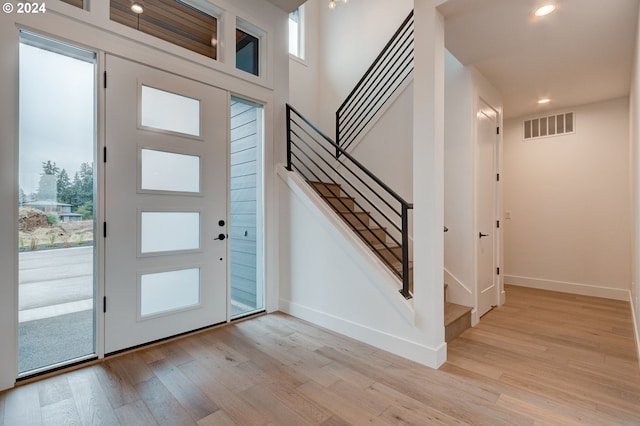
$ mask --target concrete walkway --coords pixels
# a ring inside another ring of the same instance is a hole
[[[52,317],[93,309],[93,247],[84,247],[68,248],[25,252],[19,253],[19,322],[23,322]]]
[[[28,372],[54,365],[88,355],[94,352],[93,269],[93,246],[85,247],[54,249],[19,253],[19,373]]]

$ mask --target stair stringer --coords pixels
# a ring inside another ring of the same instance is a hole
[[[479,320],[475,306],[475,300],[473,291],[469,288],[445,267],[444,268],[444,280],[446,284],[448,284],[446,299],[449,302],[464,306],[474,307],[471,313],[471,323],[473,327],[478,324]]]
[[[446,342],[434,347],[428,346],[429,338],[417,325],[413,302],[405,299],[399,293],[400,283],[398,279],[362,241],[308,183],[297,174],[289,172],[281,164],[277,169],[281,210],[280,238],[287,242],[280,247],[290,246],[279,254],[283,260],[280,265],[280,293],[279,306],[282,311],[379,348],[437,369],[446,361]],[[319,239],[323,239],[321,247],[314,246]]]

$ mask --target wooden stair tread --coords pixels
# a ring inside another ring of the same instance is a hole
[[[461,305],[459,305],[454,303],[446,302],[444,308],[444,319],[445,327],[451,324],[468,313],[470,313],[473,308]]]
[[[336,210],[336,212],[340,215],[344,217],[355,217],[357,216],[363,218],[370,218],[370,214],[369,212],[361,211],[340,211]],[[363,225],[357,222],[359,226],[363,226]]]
[[[377,242],[379,243],[373,243],[371,247],[375,250],[394,250],[401,249],[401,246],[398,245],[394,243],[392,244],[384,244]]]
[[[370,231],[374,232],[378,231],[382,231],[386,233],[386,228],[380,227],[371,227],[363,226],[362,224],[358,224],[356,225],[352,225],[351,228],[357,231]]]
[[[313,181],[309,181],[307,182],[315,186],[335,186],[340,187],[341,185],[341,184],[329,182]]]
[[[397,261],[395,262],[391,262],[393,267],[398,271],[400,271],[402,270],[402,266],[401,262]],[[413,261],[410,260],[408,263],[409,265],[409,270],[412,270],[413,268]]]
[[[356,209],[355,199],[347,194],[342,192],[340,184],[334,183],[328,183],[308,180],[307,182],[314,188],[325,201],[354,231],[360,238],[368,244],[370,249],[392,270],[396,273],[402,275],[402,262],[397,259],[401,246],[395,243],[385,245],[387,238],[387,233],[386,228],[378,226],[371,226],[372,217],[370,212]],[[413,287],[413,262],[409,261],[409,291],[411,294]]]
[[[323,196],[327,199],[341,199],[350,200],[354,200],[354,198],[349,196],[343,195],[326,195],[328,196]]]

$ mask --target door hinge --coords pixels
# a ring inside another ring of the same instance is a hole
[[[500,174],[496,174],[496,179],[499,183],[500,179]]]
[[[500,133],[500,127],[497,127],[496,130],[496,134],[499,135]],[[105,80],[106,82],[106,77]]]
[[[498,219],[496,222],[496,227],[499,228],[500,228],[500,222]]]
[[[103,298],[103,313],[106,313],[107,307],[106,308],[107,304],[107,299],[105,295]]]
[[[103,222],[103,237],[106,238],[107,236],[107,226],[106,222]]]
[[[107,71],[104,71],[104,80],[103,78],[104,89],[108,88],[107,87]]]
[[[106,146],[104,147],[103,148],[103,162],[106,163],[107,161],[107,150]]]
[[[498,267],[497,266],[496,271],[497,275],[500,275],[500,268]]]

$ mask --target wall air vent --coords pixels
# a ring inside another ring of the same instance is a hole
[[[536,139],[575,133],[575,114],[572,112],[565,113],[525,120],[523,122],[523,140]]]

